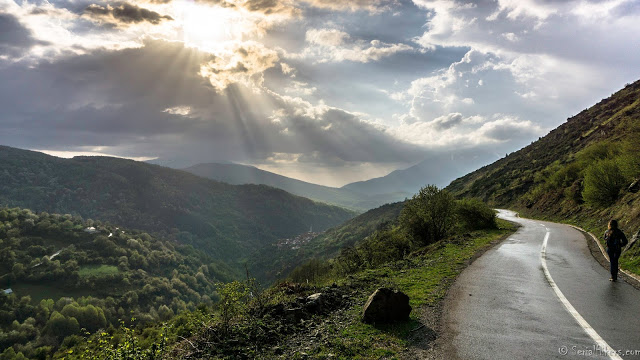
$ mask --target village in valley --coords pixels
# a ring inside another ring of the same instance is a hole
[[[292,238],[280,239],[275,245],[280,249],[285,249],[296,250],[300,248],[300,246],[309,242],[314,238],[322,234],[324,232],[313,232],[313,228],[311,227],[308,232],[298,235]]]

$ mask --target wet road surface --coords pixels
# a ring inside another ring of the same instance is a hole
[[[608,281],[610,272],[595,261],[589,251],[586,239],[582,233],[566,225],[517,218],[514,212],[500,211],[500,217],[519,223],[523,226],[513,235],[478,259],[461,274],[451,289],[448,308],[444,315],[445,326],[451,334],[450,348],[462,359],[640,359],[640,292],[620,279],[615,283]],[[540,254],[546,239],[545,255]]]

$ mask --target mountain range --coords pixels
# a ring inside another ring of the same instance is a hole
[[[407,194],[376,194],[369,196],[345,189],[324,186],[310,183],[262,170],[252,166],[237,164],[206,163],[194,165],[183,170],[199,176],[235,185],[250,184],[262,184],[285,190],[289,193],[319,201],[344,207],[352,210],[363,211],[390,202],[397,201],[399,197],[405,196]]]
[[[455,152],[443,154],[432,154],[419,163],[408,168],[394,171],[385,176],[347,184],[340,188],[331,187],[314,184],[294,179],[246,165],[226,163],[208,163],[195,165],[182,169],[196,175],[231,184],[262,184],[282,189],[293,194],[359,211],[366,211],[388,203],[398,202],[410,197],[426,184],[433,184],[441,187],[445,186],[452,180],[452,176],[459,176],[476,169],[478,164],[487,163],[498,157],[489,151],[479,151],[472,155],[464,152]]]
[[[465,152],[459,151],[432,154],[419,163],[406,169],[396,170],[385,176],[364,181],[356,182],[345,185],[341,188],[360,194],[371,196],[387,193],[394,193],[400,196],[394,200],[399,201],[410,197],[427,184],[435,185],[442,188],[448,185],[452,179],[477,169],[478,164],[488,163],[496,159],[497,155],[489,151],[480,150],[471,155]]]
[[[102,157],[76,157],[72,159],[63,159],[36,152],[0,146],[0,205],[27,208],[33,211],[76,215],[145,231],[167,237],[171,237],[182,243],[191,245],[214,258],[237,264],[262,247],[267,246],[280,239],[298,235],[312,227],[318,232],[340,224],[354,216],[355,212],[292,195],[279,189],[262,185],[232,185],[196,176],[187,172],[125,159]]]

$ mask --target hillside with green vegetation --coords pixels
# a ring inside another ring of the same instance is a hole
[[[0,353],[8,354],[1,359],[11,359],[10,353],[21,353],[29,358],[47,358],[61,345],[70,346],[78,342],[84,334],[128,324],[135,318],[137,324],[146,324],[169,319],[176,314],[202,306],[209,306],[219,299],[216,283],[229,281],[238,276],[232,269],[187,245],[179,245],[175,235],[167,238],[156,238],[146,233],[117,227],[109,223],[83,219],[78,216],[38,213],[18,208],[0,208],[0,291],[0,314]]]
[[[590,108],[571,118],[567,122],[532,144],[496,162],[453,182],[447,189],[459,197],[479,197],[496,207],[506,207],[517,210],[525,215],[572,223],[583,227],[599,236],[605,231],[609,219],[614,218],[620,221],[621,228],[630,238],[640,231],[640,196],[638,183],[640,176],[640,81],[636,81]],[[636,244],[624,252],[620,262],[623,267],[640,274],[640,247]]]
[[[310,234],[311,238],[306,242],[286,245],[276,244],[260,249],[261,256],[251,256],[256,262],[252,264],[252,268],[269,269],[270,273],[266,277],[280,279],[284,278],[295,268],[313,258],[320,258],[327,259],[338,255],[341,249],[353,245],[378,230],[396,222],[405,203],[395,203],[384,205],[375,209],[370,210],[340,225],[319,234]]]
[[[425,309],[439,305],[455,278],[479,252],[513,232],[512,225],[495,219],[495,212],[477,200],[456,200],[447,192],[430,185],[403,205],[396,220],[371,232],[363,231],[361,238],[332,258],[313,259],[295,270],[289,280],[260,292],[252,279],[227,284],[219,289],[221,301],[212,307],[204,307],[192,312],[186,312],[164,323],[142,328],[124,326],[87,337],[85,341],[61,349],[55,358],[138,359],[175,358],[214,359],[254,358],[259,359],[294,359],[359,358],[364,359],[395,358],[414,346],[412,336],[427,337],[433,332],[425,322]],[[408,294],[413,308],[409,321],[385,325],[370,325],[362,322],[362,308],[368,297],[375,289],[382,286],[397,289]]]
[[[34,211],[79,215],[85,218],[98,219],[164,236],[174,236],[180,243],[189,244],[213,257],[234,264],[244,261],[257,249],[268,246],[279,239],[297,235],[312,227],[318,230],[324,230],[342,223],[354,216],[354,212],[293,195],[281,190],[262,185],[231,185],[199,177],[186,172],[124,159],[104,157],[78,157],[71,159],[62,159],[35,152],[0,146],[0,205],[29,208]]]

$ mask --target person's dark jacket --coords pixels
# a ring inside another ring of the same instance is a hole
[[[627,238],[621,230],[617,229],[610,229],[605,232],[604,237],[607,247],[607,251],[610,252],[621,253],[623,245],[627,243]]]

